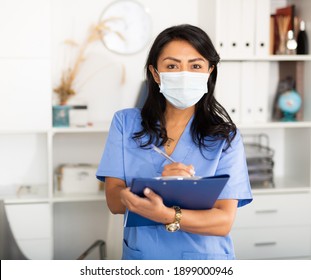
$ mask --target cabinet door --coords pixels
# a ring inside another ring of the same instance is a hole
[[[255,195],[252,203],[245,207],[239,208],[234,226],[234,228],[240,228],[269,227],[292,226],[311,225],[311,197],[309,193],[302,193],[300,194],[283,194],[259,195]]]
[[[290,259],[295,258],[303,258],[311,256],[311,229],[310,225],[305,227],[284,227],[262,228],[234,229],[231,234],[234,243],[237,259],[282,259],[286,258]]]
[[[51,213],[49,204],[20,204],[18,205],[6,205],[6,210],[9,222],[14,235],[21,249],[24,253],[29,259],[52,259],[52,240],[51,236],[52,232],[51,227]]]
[[[287,258],[299,258],[311,256],[311,198],[310,193],[304,193],[273,194],[259,195],[255,195],[252,203],[247,206],[238,209],[236,220],[231,234],[235,245],[237,257],[241,259],[264,259]]]

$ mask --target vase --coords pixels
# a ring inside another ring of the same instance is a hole
[[[70,123],[69,113],[71,106],[65,105],[54,105],[53,108],[53,127],[69,127]]]

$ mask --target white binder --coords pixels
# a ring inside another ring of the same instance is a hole
[[[217,82],[215,90],[215,95],[217,100],[227,111],[234,122],[240,122],[240,87],[241,83],[240,62],[223,62],[219,65],[218,72]]]
[[[269,62],[254,62],[256,67],[255,68],[255,75],[254,73],[255,80],[254,87],[255,85],[254,108],[254,122],[265,122],[269,120],[269,117],[270,113],[268,109],[269,108],[268,103],[269,105],[269,71],[270,67]]]
[[[270,0],[256,0],[256,23],[255,28],[256,26],[255,33],[255,52],[256,56],[265,56],[269,55],[270,41]]]
[[[216,40],[215,45],[222,58],[243,57],[255,55],[264,56],[269,55],[270,27],[270,0],[213,0],[216,8]]]
[[[241,88],[241,122],[244,123],[250,123],[254,121],[254,112],[255,106],[254,102],[255,90],[255,63],[253,62],[242,62],[241,65],[241,81],[242,79]]]
[[[215,22],[216,28],[216,33],[215,46],[221,57],[221,58],[228,57],[229,50],[228,35],[228,30],[227,25],[228,27],[229,16],[230,12],[226,6],[226,4],[229,0],[219,0],[215,2],[216,12],[216,24]]]
[[[255,1],[257,0],[242,0],[241,3],[241,15],[242,13],[241,20],[241,45],[242,55],[245,56],[251,56],[255,54],[255,31],[254,33],[255,27]]]
[[[230,12],[226,15],[227,17],[228,41],[228,55],[231,57],[238,57],[242,55],[242,31],[241,33],[242,27],[242,0],[227,0],[226,7],[224,8]]]
[[[241,123],[264,122],[268,121],[270,113],[268,107],[269,109],[269,62],[241,62],[241,78],[242,82],[241,87]]]

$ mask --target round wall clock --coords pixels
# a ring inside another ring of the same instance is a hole
[[[112,2],[103,12],[100,17],[100,22],[104,21],[107,28],[102,36],[102,40],[105,46],[112,51],[121,54],[131,54],[136,53],[143,49],[148,43],[151,37],[151,17],[143,5],[133,0],[117,0],[119,1]]]

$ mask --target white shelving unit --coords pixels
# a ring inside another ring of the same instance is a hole
[[[264,38],[269,38],[269,29],[265,29],[266,35],[260,33],[252,21],[256,21],[257,26],[269,26],[268,22],[271,11],[267,14],[254,15],[253,19],[242,11],[246,7],[267,12],[275,1],[271,0],[232,1],[222,0],[217,1],[199,1],[201,26],[207,31],[220,50],[221,61],[219,75],[222,84],[218,90],[216,84],[216,96],[234,118],[242,135],[264,133],[268,135],[271,148],[275,151],[274,160],[274,176],[275,188],[253,189],[254,200],[249,206],[239,209],[232,233],[235,244],[237,257],[241,259],[274,259],[311,258],[311,113],[310,109],[311,91],[311,55],[269,55],[267,51],[260,50],[260,46],[268,47],[267,42]],[[303,115],[301,121],[293,122],[271,121],[273,100],[280,77],[288,74],[294,74],[298,77],[303,96]],[[270,114],[259,120],[249,121],[243,113],[246,97],[248,103],[252,99],[259,103],[265,100],[266,104],[261,108]],[[311,36],[310,29],[311,13],[309,1],[298,0],[296,1],[284,1],[286,5],[294,4],[296,14],[307,22],[309,39]],[[255,69],[255,76],[251,77],[246,75],[244,69]],[[230,1],[232,5],[229,14],[224,13],[222,7],[228,6]],[[225,35],[226,24],[231,25],[229,34]],[[263,65],[260,69],[266,70],[256,72],[257,65]],[[225,78],[221,79],[222,71],[227,73]],[[253,87],[249,84],[255,84],[261,91]],[[253,10],[245,9],[252,15]],[[240,53],[237,48],[245,48]],[[248,41],[248,50],[244,47]],[[260,96],[261,100],[256,99],[256,95]],[[245,95],[245,87],[249,90]],[[247,24],[240,23],[249,20]],[[255,19],[260,16],[261,20]]]

